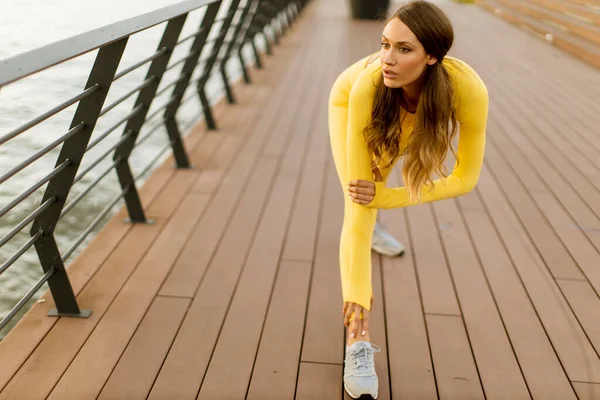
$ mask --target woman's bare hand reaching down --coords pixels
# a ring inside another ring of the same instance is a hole
[[[348,345],[350,345],[357,341],[365,341],[370,342],[369,326],[370,316],[370,312],[358,304],[350,302],[345,302],[343,306],[344,325],[348,330]],[[370,309],[372,309],[374,298],[372,295]],[[350,321],[354,313],[354,320]],[[360,317],[362,312],[362,320]]]

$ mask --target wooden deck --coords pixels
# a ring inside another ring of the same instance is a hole
[[[254,84],[235,86],[239,104],[218,106],[219,131],[208,133],[201,123],[185,141],[197,169],[176,171],[169,160],[155,172],[141,193],[153,225],[127,225],[121,211],[68,269],[81,306],[94,311],[89,319],[56,319],[45,316],[53,301],[38,303],[0,345],[0,400],[52,400],[319,399],[344,399],[342,385],[344,338],[337,257],[343,199],[330,155],[327,130],[327,94],[335,77],[345,66],[378,48],[381,24],[347,20],[345,0],[314,0],[262,70],[253,71]],[[469,62],[487,82],[491,103],[485,167],[476,191],[461,198],[381,213],[383,223],[409,247],[402,258],[374,257],[373,341],[383,348],[376,357],[381,399],[559,399],[600,399],[600,109],[600,71],[475,6],[440,2],[454,21],[457,39],[452,54]]]

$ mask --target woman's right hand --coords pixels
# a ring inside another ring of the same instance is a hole
[[[344,302],[343,308],[344,322],[345,327],[348,328],[350,325],[350,320],[354,313],[354,321],[358,321],[355,323],[351,332],[349,332],[351,338],[356,338],[360,332],[361,335],[364,336],[369,333],[369,322],[370,312],[358,304],[350,302]],[[370,307],[372,308],[374,297],[373,295],[370,302]],[[360,318],[362,312],[362,320]]]
[[[352,329],[349,333],[351,338],[357,338],[360,332],[361,335],[364,336],[368,333],[369,323],[369,312],[364,308],[358,304],[349,302],[345,302],[344,305],[344,324],[347,329],[350,325],[350,320],[354,313],[354,324],[352,324]],[[362,320],[360,317],[362,312]]]

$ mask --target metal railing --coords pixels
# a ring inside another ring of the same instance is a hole
[[[261,69],[262,63],[255,39],[260,35],[264,40],[265,53],[271,54],[271,42],[279,44],[279,38],[300,14],[308,0],[231,0],[228,6],[220,0],[189,0],[82,34],[8,59],[0,61],[0,88],[67,61],[98,50],[85,87],[81,93],[7,133],[0,133],[0,151],[6,143],[71,106],[77,106],[70,126],[65,134],[8,170],[0,172],[0,185],[4,184],[35,161],[61,146],[55,167],[30,187],[8,203],[0,206],[0,219],[42,187],[46,187],[39,205],[0,239],[0,249],[31,223],[30,239],[0,265],[0,275],[14,265],[24,253],[34,247],[44,274],[0,322],[1,331],[46,282],[57,306],[48,315],[56,316],[87,317],[91,311],[79,309],[64,263],[122,198],[125,202],[130,221],[134,223],[148,223],[138,192],[136,184],[170,148],[178,168],[190,167],[177,118],[178,109],[190,98],[198,96],[208,129],[216,129],[216,123],[206,91],[207,81],[217,73],[221,76],[228,102],[236,102],[225,67],[236,55],[244,81],[251,83],[243,50],[247,44],[251,47],[256,67]],[[121,189],[76,240],[62,254],[57,246],[55,231],[58,223],[103,179],[115,170]],[[155,54],[119,71],[118,67],[130,37],[162,23],[166,25]],[[163,126],[168,134],[168,144],[137,177],[132,172],[130,156],[133,150],[157,131]],[[137,86],[110,104],[104,104],[111,86],[120,79],[144,66],[148,66],[145,79]],[[99,119],[132,97],[137,96],[131,111],[92,141],[92,134]],[[80,167],[85,154],[118,129],[122,132],[120,139],[80,172]],[[70,202],[66,202],[72,187],[111,155],[113,161]],[[196,10],[204,10],[198,30],[181,38],[182,29],[189,13]],[[175,48],[193,40],[186,56],[176,60],[170,60]],[[181,66],[178,78],[159,89],[164,74]],[[168,101],[149,115],[154,98],[171,91]],[[161,119],[141,138],[140,131],[162,114]],[[183,97],[189,86],[195,90],[194,96]],[[199,70],[199,78],[192,78]]]

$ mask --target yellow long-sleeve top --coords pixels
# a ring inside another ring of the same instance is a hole
[[[370,121],[376,85],[382,77],[381,65],[378,58],[371,55],[353,64],[338,77],[331,90],[329,101],[329,130],[334,161],[345,193],[349,182],[356,179],[373,181],[372,163],[373,155],[369,150],[364,139],[363,131]],[[483,160],[488,109],[488,94],[486,86],[474,70],[463,61],[447,56],[443,62],[451,77],[454,89],[456,115],[459,126],[459,137],[457,149],[458,163],[447,178],[434,180],[432,186],[423,188],[420,193],[420,202],[424,203],[466,194],[474,188],[478,180]],[[384,187],[392,167],[381,170],[385,182],[375,182],[376,194],[371,204],[364,206],[353,202],[346,196],[344,223],[340,245],[340,265],[344,301],[354,302],[369,310],[372,290],[371,283],[371,237],[376,218],[377,209],[404,207],[418,203],[417,199],[411,199],[406,187]],[[401,153],[405,150],[414,126],[414,115],[400,110],[402,119],[402,130],[400,148]]]

